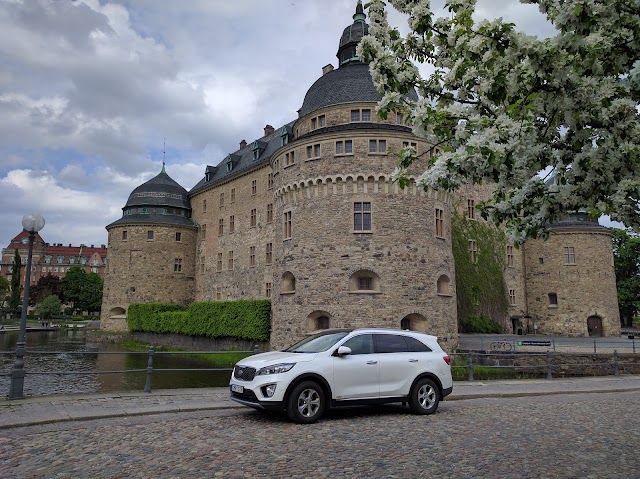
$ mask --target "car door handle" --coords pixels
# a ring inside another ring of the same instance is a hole
[[[418,359],[409,359],[409,362],[416,363],[414,362],[418,362]]]
[[[373,365],[377,364],[377,361],[367,361],[366,364],[369,365]]]

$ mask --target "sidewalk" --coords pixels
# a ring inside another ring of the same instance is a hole
[[[135,392],[40,396],[17,400],[0,399],[0,429],[68,421],[151,414],[205,410],[240,408],[244,407],[229,400],[228,388],[204,388],[198,389],[159,390],[151,393]],[[464,400],[468,399],[540,396],[554,394],[578,394],[640,391],[640,376],[600,377],[555,379],[478,381],[470,382],[455,382],[453,392],[446,400]]]

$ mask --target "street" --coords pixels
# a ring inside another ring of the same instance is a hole
[[[333,411],[317,424],[306,426],[291,424],[283,416],[270,416],[248,409],[229,409],[65,422],[3,430],[0,439],[0,478],[209,478],[214,477],[237,478],[267,477],[396,478],[429,477],[460,478],[640,478],[640,459],[637,446],[640,439],[639,392],[620,393],[599,393],[492,399],[468,399],[443,402],[434,416],[414,416],[400,406],[361,408]]]

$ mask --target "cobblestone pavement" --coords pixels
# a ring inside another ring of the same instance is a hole
[[[289,423],[284,417],[262,414],[249,409],[226,409],[66,422],[2,430],[0,434],[0,475],[3,479],[22,478],[242,478],[264,477],[285,478],[402,478],[425,477],[456,478],[640,478],[640,458],[637,448],[640,438],[640,392],[630,391],[616,393],[578,394],[509,398],[466,399],[443,402],[435,416],[414,416],[403,407],[354,408],[329,412],[328,416],[317,424],[306,426]]]

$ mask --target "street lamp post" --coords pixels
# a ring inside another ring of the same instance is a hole
[[[23,390],[25,373],[24,368],[24,359],[26,340],[26,332],[27,312],[31,275],[32,253],[35,234],[45,226],[45,220],[39,213],[32,213],[22,217],[22,223],[24,230],[29,233],[28,242],[28,252],[27,263],[25,273],[25,282],[23,300],[20,323],[19,336],[16,348],[16,358],[12,374],[9,394],[8,399],[20,399],[24,398]],[[20,275],[20,271],[14,272],[12,273]]]

